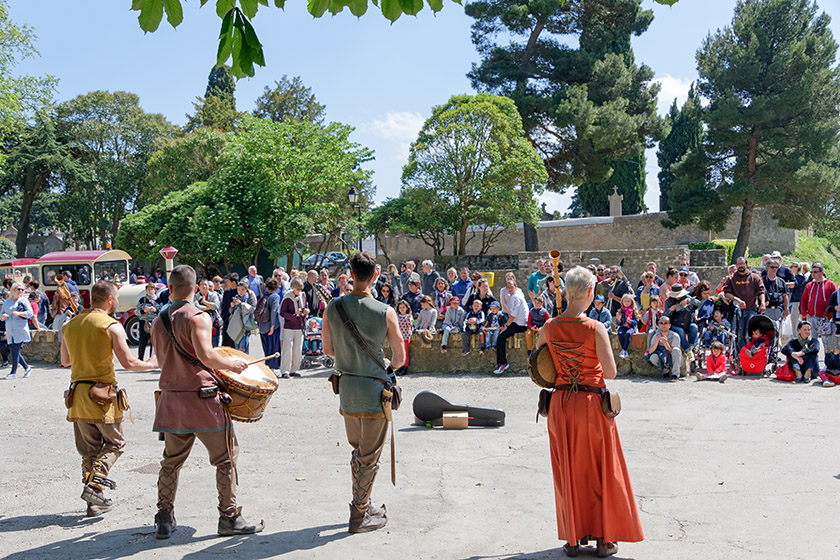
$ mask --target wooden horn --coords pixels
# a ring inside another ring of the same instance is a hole
[[[562,311],[562,297],[559,280],[559,268],[560,252],[556,250],[552,250],[549,254],[552,263],[554,275],[554,279],[556,292],[555,291],[556,309],[558,314]]]

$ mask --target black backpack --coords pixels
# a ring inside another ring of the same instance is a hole
[[[271,311],[267,301],[269,296],[266,294],[259,298],[254,313],[254,318],[257,323],[267,323],[271,321]]]

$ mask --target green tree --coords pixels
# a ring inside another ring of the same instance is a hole
[[[178,130],[161,115],[145,113],[139,106],[139,98],[133,93],[94,91],[60,104],[57,109],[58,133],[68,141],[74,155],[85,167],[84,176],[70,177],[63,182],[62,188],[67,197],[62,210],[75,238],[91,242],[98,238],[103,245],[116,237],[120,221],[128,213],[134,210],[147,173],[147,160],[165,142],[174,137]]]
[[[68,145],[57,137],[55,127],[48,116],[38,117],[35,123],[26,127],[10,146],[5,173],[0,184],[0,190],[5,194],[18,194],[20,199],[19,216],[17,223],[18,233],[16,241],[17,253],[21,258],[25,256],[27,242],[32,230],[31,218],[35,201],[40,195],[58,187],[61,179],[84,180],[84,172],[81,165],[72,154]]]
[[[4,237],[0,237],[0,260],[4,261],[13,260],[16,254],[16,249],[15,244],[8,239]]]
[[[645,154],[614,163],[610,178],[605,181],[581,185],[577,190],[576,197],[580,208],[580,212],[590,216],[609,216],[609,202],[608,198],[615,190],[623,196],[622,205],[622,211],[624,215],[641,213],[644,207],[644,195],[646,191],[645,173]]]
[[[457,234],[456,255],[465,255],[467,244],[480,233],[473,226],[481,228],[483,255],[503,228],[512,226],[517,220],[534,225],[538,215],[535,195],[541,193],[546,179],[546,172],[539,155],[525,136],[520,118],[512,101],[506,98],[483,93],[475,96],[466,95],[454,96],[445,104],[433,108],[431,117],[427,119],[410,149],[409,160],[403,171],[403,186],[418,190],[433,191],[455,210],[455,222],[449,227]]]
[[[703,149],[693,150],[673,169],[676,177],[670,196],[682,202],[669,211],[669,226],[697,221],[708,229],[721,229],[735,207],[741,207],[741,221],[732,258],[744,255],[748,246],[753,213],[756,207],[769,207],[782,226],[799,228],[809,225],[813,216],[820,214],[834,186],[831,162],[840,134],[840,71],[835,62],[837,47],[829,28],[830,17],[807,0],[738,0],[731,25],[707,37],[697,53],[699,77],[698,92],[710,101],[703,114],[707,129]]]
[[[364,228],[377,237],[377,246],[382,248],[388,262],[387,246],[382,237],[386,234],[400,234],[420,240],[431,248],[435,256],[442,256],[445,249],[447,236],[457,233],[453,226],[458,223],[457,209],[440,193],[433,189],[407,187],[402,189],[399,197],[388,199],[382,204],[372,209],[366,214]]]
[[[223,64],[232,59],[232,74],[238,78],[254,75],[254,65],[265,66],[263,49],[251,21],[256,15],[260,5],[269,6],[269,0],[216,0],[216,13],[222,20],[217,53],[217,64]],[[139,12],[138,21],[143,32],[153,32],[157,30],[165,12],[169,24],[175,28],[183,21],[183,11],[182,0],[132,0],[131,9]],[[378,0],[371,0],[372,4],[379,9],[385,18],[394,23],[402,14],[415,15],[426,5],[436,14],[443,8],[444,0]],[[362,17],[368,10],[368,0],[308,0],[308,12],[318,19],[328,11],[334,16],[347,8],[356,17]],[[273,6],[281,9],[285,8],[286,0],[273,0]],[[665,5],[674,5],[679,0],[653,0]],[[200,6],[205,5],[209,0],[200,0]],[[462,0],[452,0],[460,4]],[[569,0],[559,0],[562,4]],[[548,0],[557,4],[557,0]]]
[[[268,118],[277,122],[287,119],[302,120],[311,120],[319,123],[323,122],[325,114],[325,106],[319,103],[309,87],[305,86],[298,75],[289,80],[284,74],[280,81],[276,81],[273,89],[266,86],[263,93],[256,101],[256,107],[252,114],[259,118]]]
[[[151,155],[148,161],[148,171],[139,202],[141,206],[147,203],[159,201],[170,192],[184,189],[194,183],[208,181],[218,168],[218,160],[226,144],[228,135],[220,131],[202,127],[187,135],[170,140]]]
[[[192,115],[187,115],[188,121],[184,128],[188,132],[192,132],[201,127],[206,127],[228,132],[233,130],[242,115],[236,110],[235,89],[235,82],[230,73],[230,69],[222,64],[211,69],[204,97],[197,97],[193,105],[196,112]]]
[[[0,141],[4,142],[15,137],[26,124],[32,113],[37,112],[50,105],[58,81],[51,76],[37,77],[16,74],[15,69],[21,61],[38,56],[38,52],[34,46],[36,37],[33,29],[25,25],[17,25],[9,17],[7,0],[0,0]],[[0,173],[2,173],[7,150],[0,150]]]
[[[671,106],[667,119],[670,125],[670,133],[659,143],[657,158],[660,171],[658,175],[660,192],[660,211],[667,211],[671,209],[669,194],[675,179],[672,167],[677,163],[691,150],[701,149],[703,137],[702,109],[699,96],[693,83],[687,98],[682,107],[678,109],[676,99]]]

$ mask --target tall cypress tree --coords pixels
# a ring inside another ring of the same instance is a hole
[[[680,110],[675,99],[670,109],[667,119],[670,125],[670,132],[659,144],[657,159],[660,170],[658,174],[660,193],[660,211],[669,211],[671,207],[669,199],[669,195],[675,179],[672,166],[677,163],[692,149],[696,150],[701,147],[703,136],[702,109],[699,97],[693,83],[689,91],[687,99]]]
[[[623,196],[622,205],[622,215],[641,213],[644,207],[644,195],[646,191],[646,183],[645,156],[644,153],[615,163],[610,178],[605,181],[594,183],[586,183],[577,188],[577,198],[581,213],[591,216],[608,216],[610,210],[608,197],[613,193],[614,189]]]
[[[699,76],[698,91],[710,104],[702,112],[707,126],[703,149],[693,150],[673,168],[676,178],[671,191],[671,200],[680,200],[680,205],[672,205],[667,225],[696,222],[707,229],[722,229],[734,207],[741,207],[741,220],[733,258],[744,255],[749,241],[753,212],[758,207],[770,208],[782,226],[800,228],[810,224],[814,215],[819,215],[834,186],[830,165],[832,153],[840,137],[840,72],[835,59],[838,46],[829,28],[830,18],[808,0],[738,0],[731,25],[707,37],[697,54]]]
[[[228,66],[220,65],[212,68],[209,76],[204,98],[198,97],[194,103],[195,115],[188,115],[188,122],[185,128],[188,133],[202,126],[224,131],[232,131],[240,118],[241,114],[236,110],[235,89],[235,82],[230,73]]]

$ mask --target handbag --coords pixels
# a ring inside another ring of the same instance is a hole
[[[612,393],[605,388],[598,387],[580,384],[570,385],[572,384],[562,384],[555,388],[572,392],[577,391],[587,392],[600,395],[602,412],[609,418],[614,418],[621,412],[621,401],[618,393]]]
[[[817,332],[817,336],[828,336],[836,334],[836,326],[834,322],[830,319],[826,317],[822,317],[818,319]]]

